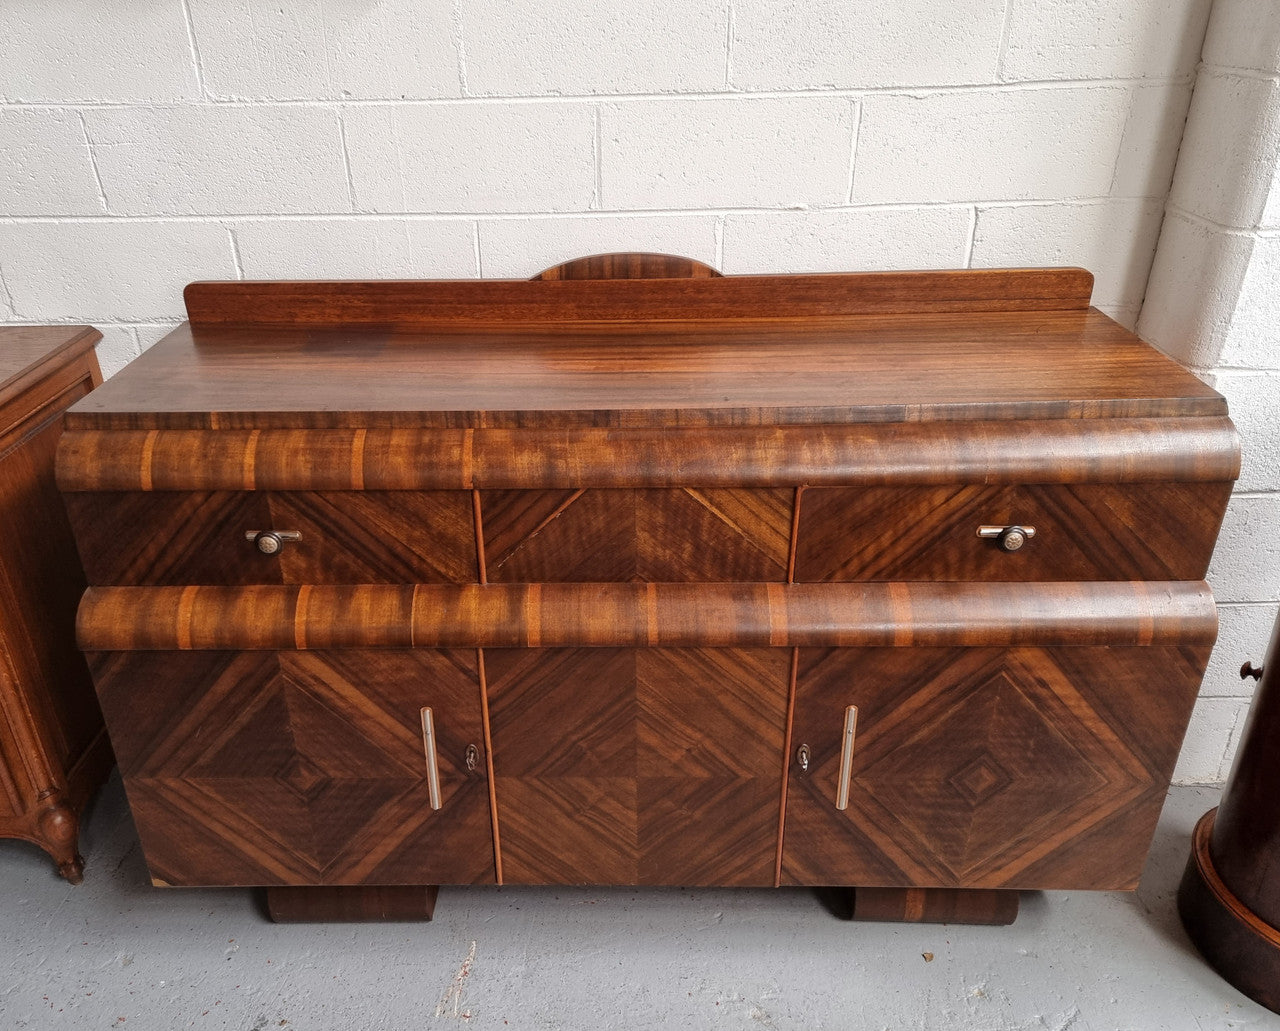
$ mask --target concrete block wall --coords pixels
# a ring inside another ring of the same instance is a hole
[[[1242,471],[1208,576],[1219,602],[1221,633],[1181,759],[1178,776],[1185,781],[1216,781],[1227,776],[1255,683],[1239,679],[1237,671],[1246,658],[1260,665],[1280,600],[1280,0],[1215,0],[1139,329],[1144,336],[1192,367],[1226,396],[1245,449]]]
[[[195,278],[521,277],[585,252],[637,249],[683,253],[731,272],[1079,264],[1096,272],[1095,302],[1129,326],[1138,322],[1214,0],[658,0],[642,5],[560,0],[534,7],[505,0],[297,0],[264,6],[248,0],[162,0],[106,6],[85,0],[0,1],[0,323],[90,321],[105,331],[100,359],[110,375],[182,319],[181,287]],[[1266,490],[1234,506],[1216,575],[1231,598],[1220,647],[1179,776],[1214,780],[1225,764],[1243,698],[1224,661],[1255,638],[1275,593],[1256,603],[1246,589],[1250,535],[1279,513]],[[1196,106],[1256,121],[1274,101],[1273,51],[1254,23],[1276,0],[1218,0],[1208,55],[1222,65]],[[1181,173],[1164,239],[1204,249],[1267,294],[1263,223],[1237,225],[1259,197],[1201,191],[1194,169]],[[1266,398],[1275,324],[1261,310],[1251,325],[1236,318],[1226,365],[1191,354],[1197,367],[1220,378],[1251,425],[1275,420]],[[1160,304],[1195,328],[1206,321],[1187,288],[1172,288]],[[1247,482],[1261,483],[1280,458],[1252,450]],[[1214,274],[1175,262],[1187,283],[1215,290]],[[1261,200],[1274,220],[1280,190]]]
[[[574,254],[643,248],[684,253],[733,272],[1075,263],[1097,271],[1097,302],[1131,326],[1139,313],[1211,0],[1100,0],[1085,7],[1063,0],[659,0],[643,6],[568,0],[532,7],[503,0],[296,0],[266,7],[248,0],[161,0],[105,7],[84,0],[0,1],[0,322],[89,321],[104,329],[103,367],[113,373],[182,318],[180,287],[195,277],[526,276]]]

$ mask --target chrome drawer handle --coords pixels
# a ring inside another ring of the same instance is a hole
[[[1011,525],[1007,526],[989,525],[981,525],[976,532],[978,537],[988,539],[995,539],[1000,547],[1007,552],[1018,551],[1025,543],[1036,535],[1035,527],[1031,526]]]
[[[842,740],[841,756],[835,804],[836,810],[843,811],[847,809],[849,801],[858,710],[857,706],[851,705],[846,708]]]
[[[434,810],[441,809],[441,795],[437,756],[437,746],[432,709],[424,706],[420,712],[424,749],[426,764],[430,807]]]
[[[244,535],[246,540],[252,541],[262,554],[269,555],[278,553],[286,541],[297,541],[301,539],[301,533],[297,531],[253,530],[247,530]]]

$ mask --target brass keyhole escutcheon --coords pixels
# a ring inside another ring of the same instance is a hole
[[[472,744],[467,746],[464,759],[466,768],[469,772],[473,771],[477,768],[479,761],[479,754],[477,746]]]
[[[796,755],[796,760],[802,770],[807,771],[809,767],[811,755],[810,748],[807,743],[799,746]]]

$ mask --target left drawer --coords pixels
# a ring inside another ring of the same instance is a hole
[[[478,581],[472,494],[467,490],[430,491],[100,491],[65,493],[64,498],[91,586],[409,583],[464,583]],[[273,531],[299,535],[266,555],[248,535],[252,531]]]

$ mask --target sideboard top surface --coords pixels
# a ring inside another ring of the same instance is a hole
[[[957,296],[917,304],[878,297],[902,275],[737,277],[688,281],[624,282],[421,283],[428,301],[396,300],[414,284],[193,284],[186,295],[193,318],[72,409],[67,426],[74,429],[416,426],[684,426],[926,421],[930,420],[1212,416],[1226,414],[1225,400],[1202,382],[1075,295],[1059,301],[1013,296],[1024,281],[1038,294],[1045,273],[971,276],[989,294],[972,302],[983,310],[965,310],[953,283],[968,283],[965,273],[939,273]],[[753,279],[768,286],[768,303],[748,304],[726,315],[721,294]],[[604,318],[607,291],[616,291],[626,318]],[[670,291],[671,311],[698,317],[658,318],[663,289]],[[881,313],[856,315],[868,279],[874,286],[867,304]],[[448,308],[451,284],[465,303],[458,312]],[[826,286],[839,303],[828,305],[814,281]],[[412,322],[394,318],[405,307],[419,313]]]

